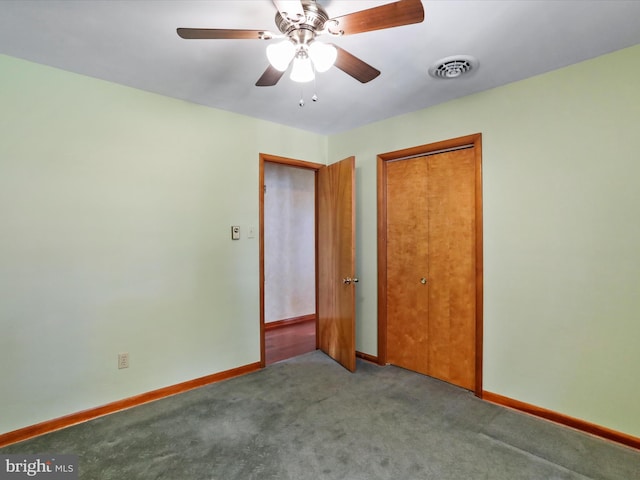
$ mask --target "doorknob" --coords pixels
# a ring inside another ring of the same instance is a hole
[[[349,277],[345,277],[343,280],[343,283],[347,285],[351,284],[352,282],[354,283],[358,283],[359,281],[360,280],[356,277],[353,278],[353,279]]]
[[[420,280],[420,283],[424,285],[425,284],[427,283],[427,279],[424,277],[423,276]]]

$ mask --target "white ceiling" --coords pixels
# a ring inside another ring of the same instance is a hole
[[[640,1],[634,0],[497,0],[444,1],[424,0],[425,21],[419,24],[337,38],[332,41],[383,72],[377,79],[363,85],[336,68],[317,76],[316,85],[294,83],[285,75],[275,87],[253,86],[268,65],[265,54],[266,40],[183,40],[176,33],[176,27],[263,29],[277,32],[274,21],[276,9],[270,0],[201,1],[143,0],[0,0],[0,53],[156,93],[324,134],[333,134],[396,115],[425,108],[455,98],[502,85],[640,43]],[[454,55],[471,55],[479,60],[479,68],[471,75],[454,80],[437,80],[428,76],[428,68],[438,59]],[[318,0],[332,17],[380,5],[391,1]],[[304,107],[297,106],[301,93],[307,101]],[[310,102],[315,90],[320,101]]]

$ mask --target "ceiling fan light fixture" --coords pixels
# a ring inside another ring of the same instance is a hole
[[[317,72],[324,72],[330,69],[335,63],[337,56],[337,50],[333,45],[315,41],[309,45],[309,55]]]
[[[308,82],[315,79],[315,72],[323,72],[334,66],[361,83],[367,83],[379,75],[380,71],[340,47],[320,42],[312,47],[317,36],[325,34],[336,36],[357,34],[424,22],[424,10],[421,0],[399,0],[370,8],[363,9],[336,17],[330,17],[326,10],[314,0],[272,0],[277,10],[275,18],[276,27],[282,35],[263,30],[206,28],[177,28],[177,35],[184,39],[238,39],[271,40],[275,38],[288,38],[283,42],[275,43],[266,47],[269,65],[255,85],[261,87],[276,85],[285,72],[291,67],[291,79],[298,82]]]
[[[266,51],[267,57],[271,65],[278,70],[284,72],[288,67],[295,55],[295,45],[289,40],[285,40],[285,41],[268,45]]]
[[[304,48],[300,48],[293,59],[293,64],[290,76],[291,81],[302,83],[313,81],[315,77],[312,61]]]

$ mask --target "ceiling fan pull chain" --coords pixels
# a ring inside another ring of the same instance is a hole
[[[315,102],[319,101],[318,100],[317,91],[317,77],[315,69],[315,64],[314,66],[314,77],[313,81],[314,85],[314,93],[312,97],[312,101]]]
[[[301,87],[301,93],[300,97],[299,104],[300,107],[304,107],[305,104],[304,99],[304,91],[302,85]]]

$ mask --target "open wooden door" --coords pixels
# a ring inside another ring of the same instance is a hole
[[[318,324],[318,344],[320,349],[353,373],[356,367],[355,342],[355,284],[358,280],[355,276],[355,157],[350,157],[337,163],[319,169],[317,178],[318,212],[318,306],[317,310]]]

